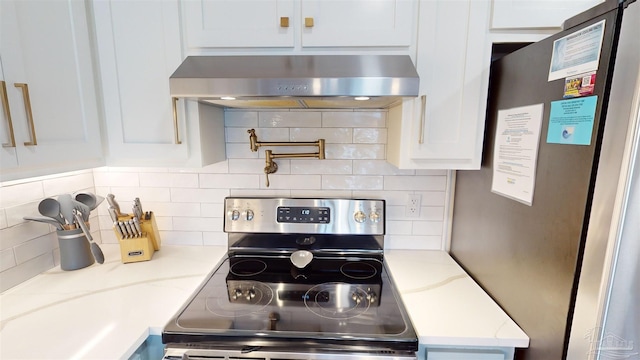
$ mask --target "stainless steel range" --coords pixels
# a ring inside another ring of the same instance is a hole
[[[273,360],[296,359],[392,359],[399,360],[416,359],[418,341],[408,316],[389,276],[383,258],[383,238],[385,230],[385,204],[383,200],[264,198],[233,198],[225,198],[224,230],[229,234],[228,254],[196,292],[164,328],[162,339],[166,346],[165,359],[256,359]]]

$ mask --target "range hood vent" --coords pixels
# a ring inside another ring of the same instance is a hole
[[[417,97],[419,88],[419,77],[409,56],[399,55],[293,55],[289,56],[188,56],[170,78],[171,97],[194,99],[222,107],[243,108],[307,108],[322,109],[361,108],[380,109],[389,107],[399,102],[404,97]]]

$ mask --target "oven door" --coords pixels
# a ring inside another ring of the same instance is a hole
[[[259,347],[255,347],[239,350],[219,348],[191,349],[167,346],[163,360],[313,360],[400,360],[417,360],[416,353],[407,351],[379,350],[379,351],[368,349],[341,350],[323,349],[304,349],[304,344],[297,345],[292,343],[290,349],[285,349],[271,348],[267,350],[263,350]]]

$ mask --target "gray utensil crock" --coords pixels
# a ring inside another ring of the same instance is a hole
[[[74,229],[72,230],[67,230],[57,231],[60,251],[60,265],[62,270],[74,270],[83,268],[92,265],[95,261],[90,249],[90,244],[81,229]]]

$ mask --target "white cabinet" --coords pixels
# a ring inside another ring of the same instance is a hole
[[[275,0],[184,0],[183,5],[188,50],[213,47],[214,48],[278,48],[359,47],[409,47],[413,42],[417,1],[407,0]]]
[[[424,359],[429,360],[467,360],[471,359],[476,360],[512,360],[514,356],[514,348],[493,348],[487,347],[483,348],[463,347],[455,347],[435,346],[431,347],[427,346]]]
[[[389,110],[387,160],[398,168],[409,169],[476,169],[480,167],[491,53],[491,41],[489,37],[490,5],[489,1],[439,1],[425,0],[420,2],[420,22],[417,49],[417,68],[420,78],[420,99],[408,100]]]
[[[224,119],[222,110],[192,102],[178,101],[175,114],[169,90],[169,77],[182,61],[179,5],[177,1],[97,1],[93,2],[100,69],[99,73],[102,87],[108,144],[107,165],[132,166],[200,166],[224,160]]]
[[[0,4],[0,51],[3,88],[2,104],[0,134],[3,144],[1,181],[101,165],[103,165],[96,91],[85,3],[80,1],[24,1],[2,0]]]
[[[552,1],[544,0],[492,0],[492,16],[491,29],[531,29],[560,28],[565,20],[604,1],[605,0],[556,0]]]

